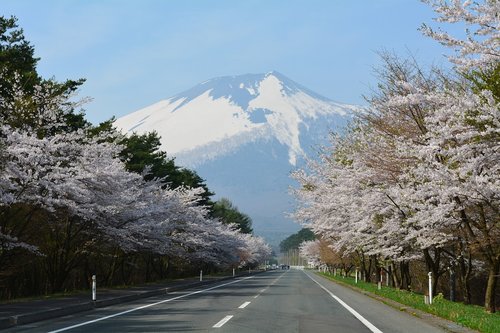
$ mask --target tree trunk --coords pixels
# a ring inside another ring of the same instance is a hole
[[[393,286],[398,289],[401,289],[401,280],[398,275],[398,273],[396,267],[392,261],[391,263],[391,267],[393,282]]]
[[[464,304],[471,304],[470,278],[472,270],[472,258],[470,253],[469,253],[467,261],[467,263],[465,257],[460,257],[459,261],[460,273],[460,279],[462,287],[463,293],[463,300]]]
[[[381,282],[381,269],[378,261],[376,257],[374,256],[372,256],[371,259],[373,262],[374,269],[375,273],[375,281],[373,282],[378,283],[380,280]]]
[[[498,277],[500,265],[500,257],[496,257],[490,268],[488,277],[487,286],[485,297],[485,308],[487,312],[492,313],[496,312],[495,296]]]
[[[455,302],[456,300],[456,282],[455,267],[451,266],[453,267],[450,267],[449,271],[450,277],[449,275],[449,280],[450,298],[449,296],[450,301]]]
[[[394,283],[392,269],[392,264],[387,266],[387,271],[388,277],[387,275],[388,282],[388,286],[390,287],[394,287]]]
[[[112,285],[114,284],[115,274],[117,267],[119,255],[118,256],[119,251],[117,247],[114,252],[110,269],[105,280],[106,282],[107,280],[106,285]]]
[[[433,259],[429,249],[424,249],[426,250],[423,250],[427,268],[433,275],[433,286],[432,284],[433,292],[436,296],[437,294],[438,281],[442,273],[440,270],[440,265],[441,251],[438,249],[434,249],[434,257]]]
[[[411,278],[409,270],[409,262],[405,261],[404,261],[400,263],[401,275],[401,289],[409,290],[411,285]]]

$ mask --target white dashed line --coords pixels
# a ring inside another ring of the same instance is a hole
[[[205,289],[185,294],[175,297],[157,302],[150,304],[145,305],[135,308],[110,315],[81,323],[49,332],[50,333],[56,333],[66,331],[75,328],[90,324],[119,316],[132,312],[161,304],[179,299],[198,294],[215,289],[219,288],[236,283],[252,278],[253,277],[246,277],[241,279],[240,279]]]
[[[229,315],[225,317],[213,326],[213,328],[219,328],[221,327],[230,320],[233,316],[234,315]]]
[[[239,309],[243,309],[251,303],[252,302],[246,301],[248,302],[244,302],[241,306],[240,304]]]

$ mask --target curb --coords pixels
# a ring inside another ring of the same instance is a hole
[[[452,333],[476,333],[480,332],[470,328],[462,326],[452,321],[421,310],[413,308],[407,305],[402,304],[398,302],[370,292],[365,290],[340,281],[330,279],[314,271],[315,274],[332,282],[348,288],[354,291],[358,292],[383,303],[405,313],[423,320],[437,327]]]
[[[231,276],[190,283],[148,291],[96,301],[89,301],[61,308],[61,307],[42,311],[0,318],[0,330],[10,328],[16,326],[40,321],[73,314],[105,307],[117,304],[129,302],[140,299],[155,296],[165,295],[171,292],[178,291],[211,284],[228,280],[243,276],[254,275],[266,271],[257,271],[250,274],[244,274],[233,277]]]

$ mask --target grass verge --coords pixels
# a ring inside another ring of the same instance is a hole
[[[485,312],[484,308],[476,305],[467,305],[457,302],[452,302],[443,298],[442,293],[433,298],[433,305],[426,305],[424,302],[424,296],[421,294],[384,286],[379,290],[376,284],[360,281],[356,284],[354,278],[350,277],[344,278],[327,273],[317,273],[331,280],[346,284],[392,300],[402,304],[452,321],[466,327],[488,333],[500,333],[500,312],[492,314]]]

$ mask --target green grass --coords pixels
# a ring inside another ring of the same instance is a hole
[[[441,294],[433,298],[433,305],[426,305],[424,302],[424,296],[421,294],[383,286],[381,290],[378,289],[376,284],[360,281],[356,284],[354,278],[350,277],[343,278],[326,273],[317,273],[334,281],[338,281],[372,293],[395,301],[404,305],[427,312],[460,324],[467,327],[487,333],[500,333],[500,312],[492,314],[485,312],[484,308],[476,305],[464,305],[463,303],[447,301]]]

